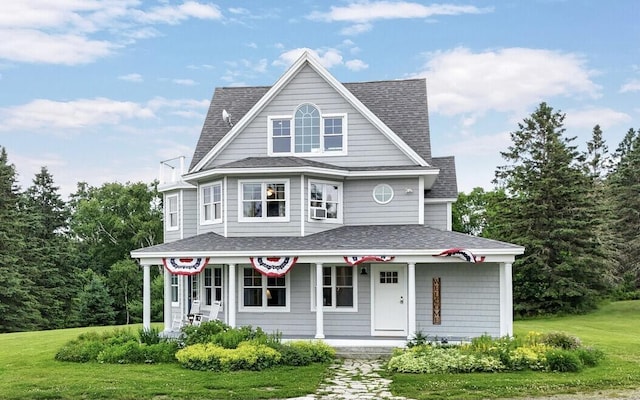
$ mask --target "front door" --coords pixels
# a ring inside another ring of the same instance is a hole
[[[372,274],[373,306],[373,336],[407,336],[407,311],[406,278],[406,265],[398,264],[372,264],[371,268]]]

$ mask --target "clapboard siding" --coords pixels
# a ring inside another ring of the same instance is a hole
[[[484,263],[482,264],[417,264],[416,269],[416,292],[417,330],[430,336],[465,338],[475,337],[485,334],[498,337],[500,333],[500,301],[499,266],[494,263]],[[441,325],[432,325],[432,278],[441,277]]]
[[[197,234],[198,220],[198,216],[197,211],[198,207],[197,200],[197,189],[190,190],[182,190],[182,211],[183,223],[182,227],[183,231],[183,237],[185,238],[193,236]]]
[[[448,224],[447,225],[448,220],[447,203],[428,203],[424,205],[424,219],[425,225],[438,229],[447,230]]]
[[[370,275],[361,275],[356,273],[355,277],[358,279],[358,312],[324,312],[324,329],[325,335],[346,336],[368,336],[371,332],[371,308]],[[354,270],[359,272],[359,267]]]
[[[280,91],[265,108],[261,111],[207,167],[219,165],[249,157],[263,157],[268,155],[268,137],[267,120],[269,116],[292,116],[296,108],[303,103],[311,103],[317,106],[322,114],[346,113],[348,125],[348,156],[333,156],[305,157],[314,160],[342,166],[360,166],[409,165],[413,164],[402,151],[395,146],[386,136],[379,131],[314,71],[309,67],[305,67],[292,80],[287,86]]]
[[[418,208],[419,204],[418,183],[418,178],[408,178],[404,179],[391,179],[347,181],[344,188],[345,197],[344,218],[345,225],[392,224],[417,224],[419,220]],[[373,190],[377,185],[385,183],[393,187],[394,195],[390,203],[380,204],[373,199]],[[411,189],[412,193],[407,193],[407,189]]]

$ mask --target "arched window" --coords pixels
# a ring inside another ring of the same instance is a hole
[[[320,152],[320,114],[317,108],[310,104],[302,104],[296,111],[294,116],[295,136],[295,153]]]

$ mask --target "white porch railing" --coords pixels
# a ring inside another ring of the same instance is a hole
[[[160,162],[159,177],[159,184],[161,185],[172,184],[182,182],[182,175],[186,172],[185,167],[185,156],[181,156],[166,160]]]

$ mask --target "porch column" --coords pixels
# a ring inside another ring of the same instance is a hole
[[[237,286],[236,281],[237,276],[235,264],[229,264],[229,285],[228,296],[229,294],[227,309],[226,307],[227,318],[227,322],[229,326],[234,327],[236,326],[236,303],[237,295],[236,290]]]
[[[325,338],[324,333],[323,306],[323,263],[317,263],[316,266],[316,330],[315,339],[321,339]]]
[[[415,263],[408,263],[408,327],[407,338],[412,339],[416,331],[416,291],[415,268]]]
[[[163,307],[164,313],[164,330],[167,331],[171,330],[173,316],[172,315],[172,309],[171,305],[172,301],[171,284],[171,273],[167,269],[163,269],[164,281],[164,300]]]
[[[513,304],[512,281],[512,263],[500,263],[500,336],[512,336],[513,332]]]
[[[151,319],[151,315],[150,284],[150,265],[146,264],[142,264],[143,272],[143,329],[150,330]]]

